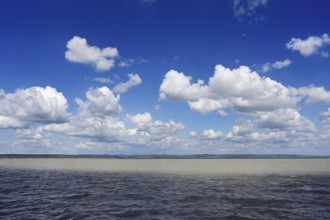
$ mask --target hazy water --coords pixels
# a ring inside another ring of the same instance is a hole
[[[329,159],[265,159],[240,159],[192,160],[188,159],[160,160],[81,159],[0,159],[0,219],[7,219],[330,219],[330,172]]]

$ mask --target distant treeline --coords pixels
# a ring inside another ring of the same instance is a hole
[[[158,155],[119,155],[101,154],[103,155],[95,154],[87,154],[75,155],[53,154],[0,154],[0,159],[11,158],[111,158],[126,159],[124,158],[131,159],[246,159],[255,159],[278,158],[330,158],[330,155],[323,156],[319,155],[315,156],[316,155],[293,155],[271,154],[204,154],[182,155],[170,155],[164,154]]]

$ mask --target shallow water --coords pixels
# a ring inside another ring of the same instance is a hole
[[[330,174],[330,158],[300,159],[113,159],[91,158],[59,158],[55,159],[51,158],[45,159],[31,159],[0,159],[0,169],[21,169],[44,170],[60,170],[83,171],[98,171],[121,172],[166,173],[207,174],[223,174],[227,175],[246,174],[251,174],[255,175],[264,174]]]
[[[135,163],[129,159],[123,169],[122,164],[126,160],[93,159],[89,160],[73,159],[34,159],[20,160],[0,161],[0,219],[169,219],[330,219],[330,175],[326,172],[329,168],[316,169],[316,164],[324,164],[318,160],[314,165],[314,174],[310,167],[305,169],[300,168],[299,173],[297,168],[304,160],[291,162],[297,164],[296,168],[290,168],[290,172],[277,172],[269,168],[257,169],[262,163],[273,164],[277,161],[240,161],[245,165],[250,164],[250,168],[221,168],[221,170],[236,170],[236,173],[221,172],[217,171],[205,172],[191,172],[192,168],[188,169],[187,164],[193,163],[196,169],[202,169],[201,165],[213,166],[220,163],[237,164],[241,162],[208,160],[189,161],[185,160],[163,161],[162,166],[160,160],[146,160]],[[117,167],[101,168],[105,164],[117,163]],[[184,164],[179,168],[169,167],[169,163],[173,165]],[[94,164],[93,168],[85,168]],[[153,164],[152,168],[146,167]]]

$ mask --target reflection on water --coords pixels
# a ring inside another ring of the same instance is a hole
[[[196,160],[184,159],[164,160],[88,159],[12,159],[0,161],[0,219],[155,219],[330,219],[330,187],[329,160],[325,159],[263,160],[230,160]]]

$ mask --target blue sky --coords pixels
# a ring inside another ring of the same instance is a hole
[[[175,1],[166,0],[60,1],[5,1],[0,2],[0,153],[48,153],[81,154],[89,153],[104,154],[195,154],[199,153],[300,154],[330,155],[330,18],[328,1],[241,0]]]

